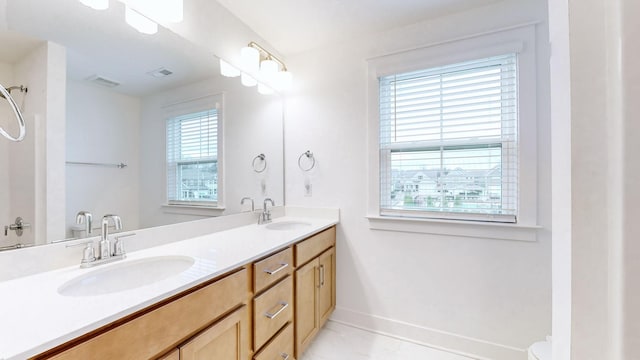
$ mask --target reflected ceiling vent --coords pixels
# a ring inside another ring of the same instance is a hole
[[[120,83],[116,81],[98,75],[94,75],[89,77],[85,80],[102,86],[109,87],[115,87],[120,85]]]
[[[159,78],[168,76],[172,74],[173,74],[173,72],[163,67],[146,73],[148,74],[148,75]]]

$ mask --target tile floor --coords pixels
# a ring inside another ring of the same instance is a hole
[[[473,360],[470,358],[446,352],[385,336],[329,321],[320,332],[314,341],[299,360]]]

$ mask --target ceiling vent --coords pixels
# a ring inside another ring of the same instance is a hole
[[[151,76],[159,78],[168,76],[172,74],[173,74],[173,72],[163,67],[149,72],[147,74]]]
[[[102,76],[96,75],[95,75],[88,77],[86,80],[99,85],[106,87],[115,87],[120,85],[120,83],[116,81],[112,80],[109,79]]]

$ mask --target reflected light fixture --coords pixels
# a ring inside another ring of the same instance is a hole
[[[175,23],[183,21],[183,0],[120,0],[125,3],[125,4],[146,17],[156,22],[171,22]]]
[[[240,52],[240,61],[242,70],[241,77],[242,84],[246,86],[253,86],[258,85],[258,92],[262,94],[272,94],[274,90],[283,91],[288,90],[292,84],[292,74],[287,71],[286,65],[282,61],[265,49],[254,42],[250,42],[247,46],[242,48]],[[220,62],[220,70],[222,75],[228,77],[233,77],[238,76],[239,71],[228,63],[221,59]]]
[[[158,24],[148,18],[137,11],[133,9],[126,5],[125,14],[125,19],[126,23],[143,34],[147,34],[151,35],[157,33],[158,29]]]
[[[252,87],[258,84],[257,80],[250,75],[246,73],[242,72],[241,75],[241,81],[242,85],[249,87]]]
[[[226,77],[236,77],[241,75],[241,74],[240,70],[239,70],[227,62],[220,58],[219,62],[221,75],[225,76]]]
[[[81,3],[96,10],[105,10],[109,8],[109,0],[79,0]]]
[[[274,93],[274,90],[262,83],[258,83],[258,92],[261,94],[266,95],[270,95]]]

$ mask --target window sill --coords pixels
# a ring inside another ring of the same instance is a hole
[[[209,206],[187,205],[162,204],[163,211],[167,213],[185,215],[206,216],[213,217],[222,215],[226,207]]]
[[[415,233],[478,238],[504,240],[523,241],[532,242],[537,241],[537,231],[543,227],[536,225],[527,225],[503,223],[483,222],[450,220],[434,219],[424,219],[393,217],[375,215],[366,217],[369,221],[369,229],[376,230]]]

